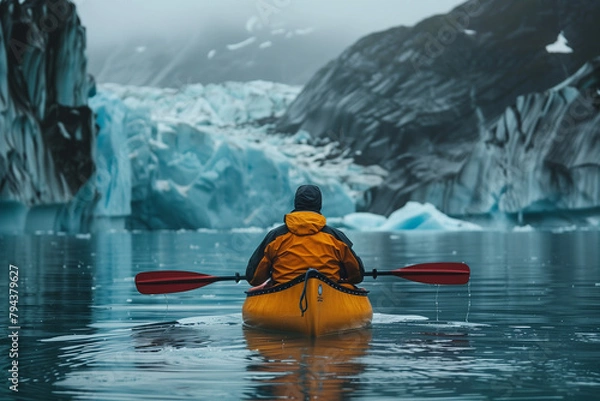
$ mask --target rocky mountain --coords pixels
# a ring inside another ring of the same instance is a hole
[[[496,211],[513,213],[600,207],[600,131],[598,103],[600,80],[598,67],[600,51],[600,3],[592,0],[528,0],[470,0],[446,14],[432,17],[411,28],[398,27],[364,37],[323,68],[314,76],[278,123],[278,130],[285,132],[307,131],[314,137],[339,142],[341,147],[351,149],[357,162],[367,165],[379,164],[390,172],[385,182],[371,190],[365,200],[365,210],[388,214],[410,200],[427,201],[450,215],[484,214]]]
[[[23,1],[0,1],[0,200],[17,202],[29,206],[44,204],[69,202],[94,172],[93,153],[94,127],[92,112],[87,105],[88,94],[92,85],[87,73],[84,51],[86,41],[85,30],[81,25],[73,4],[65,0],[49,2],[38,0]]]

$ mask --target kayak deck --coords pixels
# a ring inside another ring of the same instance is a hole
[[[260,288],[247,291],[247,296],[242,309],[243,320],[245,325],[256,328],[297,333],[314,337],[347,330],[363,328],[370,325],[372,318],[372,307],[369,300],[367,291],[352,288],[336,283],[314,269],[309,269],[306,273],[287,283],[264,289]]]

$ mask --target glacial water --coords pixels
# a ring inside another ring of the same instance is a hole
[[[594,400],[600,392],[600,231],[535,232],[458,232],[348,233],[367,267],[385,270],[427,261],[464,261],[472,267],[471,284],[463,286],[430,286],[392,277],[366,278],[362,286],[369,290],[375,314],[372,328],[311,340],[243,328],[240,311],[247,283],[222,282],[182,294],[148,296],[137,293],[133,280],[136,273],[149,270],[176,269],[223,275],[243,272],[250,253],[264,234],[253,232],[184,232],[114,232],[76,236],[53,234],[0,237],[0,263],[4,264],[0,282],[3,335],[0,341],[2,374],[0,399],[5,400],[337,400]]]

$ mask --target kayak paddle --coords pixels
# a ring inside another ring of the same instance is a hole
[[[239,281],[243,278],[237,273],[233,276],[213,276],[194,272],[167,270],[169,271],[157,271],[143,272],[136,275],[135,281],[138,291],[143,294],[161,294],[181,292],[200,288],[218,281]],[[469,282],[470,271],[469,266],[463,263],[451,262],[434,262],[413,265],[390,271],[379,271],[375,269],[371,272],[366,272],[365,276],[375,277],[392,275],[416,282],[431,284],[456,285],[463,284]]]
[[[413,281],[430,284],[457,285],[465,284],[469,281],[470,273],[470,269],[468,265],[464,263],[454,262],[434,262],[432,263],[421,263],[390,271],[378,271],[374,268],[372,272],[365,273],[365,276],[370,276],[375,279],[379,276],[387,276],[392,275]]]
[[[240,275],[236,273],[235,276],[213,276],[200,273],[184,271],[164,270],[166,271],[155,271],[143,272],[136,275],[135,280],[136,286],[139,292],[143,294],[161,294],[182,292],[200,288],[218,281],[234,281],[239,282],[241,279]]]

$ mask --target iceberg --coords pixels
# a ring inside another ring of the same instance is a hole
[[[329,223],[337,225],[348,229],[360,231],[370,231],[375,230],[383,225],[388,219],[384,216],[367,212],[360,212],[358,213],[352,213],[342,217],[341,219],[330,219]]]
[[[237,50],[247,46],[251,44],[256,41],[256,37],[250,37],[238,43],[232,44],[227,45],[226,47],[230,50]]]
[[[351,213],[339,219],[332,219],[331,224],[348,229],[360,231],[377,231],[392,232],[410,230],[431,230],[454,231],[477,231],[482,230],[482,227],[476,224],[458,219],[452,218],[439,211],[434,205],[427,203],[423,204],[418,202],[410,201],[401,208],[395,211],[388,217],[371,213]]]
[[[546,46],[546,51],[550,53],[572,53],[573,49],[572,48],[568,46],[568,42],[564,35],[563,31],[561,31],[558,36],[556,42]]]
[[[439,211],[431,204],[427,203],[423,204],[410,201],[403,207],[393,212],[381,226],[377,227],[379,231],[417,230],[440,230],[453,231],[466,230],[470,231],[483,229],[476,224],[452,218]]]

